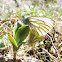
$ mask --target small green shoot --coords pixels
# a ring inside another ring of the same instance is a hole
[[[8,37],[13,46],[14,55],[13,58],[14,62],[16,59],[16,53],[19,48],[22,44],[24,44],[23,40],[24,41],[25,40],[29,33],[30,28],[29,27],[29,26],[21,24],[19,21],[15,23],[17,24],[14,25],[13,32],[13,36],[12,38],[9,34]]]

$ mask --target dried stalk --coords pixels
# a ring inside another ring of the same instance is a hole
[[[51,36],[50,36],[47,34],[50,38],[53,46],[56,52],[57,52],[58,58],[60,61],[60,54],[59,54],[57,49],[54,44],[52,39]]]

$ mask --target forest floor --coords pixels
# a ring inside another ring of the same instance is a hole
[[[62,62],[62,1],[60,0],[55,0],[54,4],[51,3],[54,1],[50,1],[48,0],[48,2],[46,2],[43,0],[37,0],[39,1],[33,0],[35,1],[27,0],[16,0],[18,1],[10,0],[5,0],[7,1],[3,0],[4,1],[0,0],[0,36],[1,40],[0,38],[0,44],[3,40],[4,44],[5,47],[1,48],[0,46],[1,51],[0,52],[0,62],[12,62],[13,60],[12,61],[13,55],[13,50],[12,46],[7,37],[7,35],[9,32],[12,36],[13,27],[15,23],[19,20],[22,20],[22,17],[20,16],[24,15],[27,16],[25,15],[32,16],[30,15],[35,16],[36,16],[36,11],[35,12],[33,8],[35,8],[37,11],[38,12],[40,13],[37,13],[41,15],[39,16],[45,16],[49,18],[50,18],[55,21],[55,26],[54,26],[55,28],[50,32],[49,33],[51,36],[51,38],[49,36],[45,35],[46,36],[42,38],[41,42],[38,43],[33,47],[28,44],[22,45],[18,51],[17,50],[17,55],[16,59],[17,58],[16,62]],[[31,11],[34,13],[29,13],[29,11]],[[53,43],[52,40],[50,39],[54,38]],[[51,7],[51,11],[49,13],[49,11]],[[28,5],[30,8],[27,9]],[[42,13],[40,11],[41,9]],[[32,6],[32,10],[31,8]],[[1,43],[0,45],[2,45]],[[2,27],[4,28],[1,28]]]

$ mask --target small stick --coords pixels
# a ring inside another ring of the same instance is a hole
[[[51,36],[50,36],[47,34],[50,38],[53,46],[56,52],[57,52],[58,58],[60,61],[60,54],[59,54],[57,49],[54,44],[52,39]]]

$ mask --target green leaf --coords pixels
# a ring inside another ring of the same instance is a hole
[[[28,12],[29,11],[29,7],[27,6],[25,6],[26,11]]]
[[[17,10],[17,12],[20,12],[20,10]]]
[[[19,44],[24,40],[26,40],[24,39],[28,36],[30,28],[28,28],[30,27],[25,25],[21,27],[17,30],[15,37],[15,41],[16,39],[17,44]]]
[[[8,37],[11,42],[13,46],[18,47],[18,46],[14,38],[9,35],[8,36]]]
[[[4,28],[2,27],[0,29],[1,30]]]
[[[20,27],[23,25],[18,21],[17,21],[14,26],[13,31],[13,36],[15,39],[15,35],[17,31],[19,28]]]
[[[0,48],[5,47],[4,43],[0,43]]]
[[[21,45],[27,43],[25,42],[20,42],[22,43],[18,44],[18,48],[13,47],[15,52],[16,51],[17,51]]]

